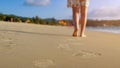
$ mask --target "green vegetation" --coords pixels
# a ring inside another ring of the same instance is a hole
[[[55,18],[51,18],[43,19],[37,16],[31,18],[27,17],[23,17],[14,15],[9,15],[0,13],[0,21],[16,22],[27,23],[41,24],[46,25],[59,25],[68,26],[72,26],[73,24],[72,25],[72,20],[68,20],[70,19],[67,20],[66,19],[64,20],[56,20]],[[102,26],[106,27],[107,26],[120,26],[120,20],[88,20],[87,25],[88,26],[94,26],[92,27]]]
[[[59,25],[58,20],[54,19],[56,18],[43,19],[37,16],[31,18],[27,17],[23,17],[14,15],[9,15],[0,13],[0,21],[5,21],[12,22],[16,22],[29,23],[39,24],[50,25]]]

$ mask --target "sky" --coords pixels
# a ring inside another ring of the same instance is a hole
[[[67,8],[67,0],[0,0],[0,13],[8,14],[12,14],[25,17],[30,17],[39,16],[41,18],[49,18],[64,19],[71,19],[72,17],[72,12],[71,8]],[[120,0],[90,0],[90,4],[88,10],[88,19],[120,19]]]

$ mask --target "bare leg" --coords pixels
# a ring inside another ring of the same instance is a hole
[[[72,8],[73,16],[73,20],[74,28],[73,37],[77,37],[78,36],[79,24],[79,9],[78,8],[73,6]]]
[[[87,8],[89,7],[85,6],[81,6],[81,21],[80,19],[81,23],[81,28],[80,37],[86,37],[85,33],[84,35],[85,32],[87,20]]]

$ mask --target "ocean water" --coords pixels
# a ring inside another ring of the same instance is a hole
[[[113,33],[120,34],[120,27],[87,27],[87,30],[97,31],[104,32],[108,32]]]

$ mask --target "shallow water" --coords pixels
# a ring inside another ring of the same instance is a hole
[[[98,31],[104,32],[108,32],[113,33],[120,34],[120,27],[116,27],[112,26],[114,27],[87,27],[87,30]]]

